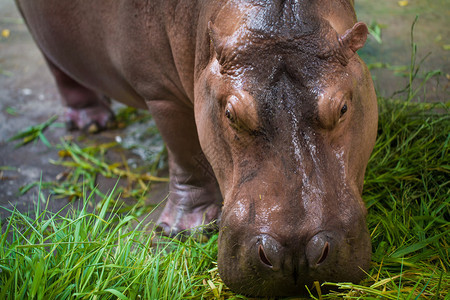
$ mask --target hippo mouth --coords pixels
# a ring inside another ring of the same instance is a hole
[[[221,231],[219,235],[219,256],[218,261],[219,273],[224,281],[233,291],[247,296],[266,297],[283,297],[303,295],[308,295],[308,289],[313,288],[315,280],[321,283],[325,281],[358,282],[364,277],[370,261],[370,252],[358,251],[359,247],[348,244],[348,239],[344,240],[345,246],[337,234],[330,232],[319,232],[305,243],[298,243],[297,247],[290,242],[281,242],[267,234],[259,234],[255,237],[238,242],[230,243],[231,240],[226,232]],[[359,244],[362,248],[370,246],[370,240],[368,236]],[[348,252],[349,247],[356,247],[349,256],[343,254]],[[327,291],[326,287],[321,290]]]

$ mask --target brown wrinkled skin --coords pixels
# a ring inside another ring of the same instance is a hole
[[[371,247],[365,220],[367,211],[361,198],[364,173],[376,137],[377,115],[376,97],[369,72],[355,51],[362,47],[367,37],[367,26],[356,22],[352,1],[339,0],[269,1],[248,0],[222,1],[136,1],[18,0],[18,5],[36,42],[48,61],[64,100],[69,108],[67,118],[75,127],[82,128],[92,123],[104,128],[113,117],[104,96],[140,108],[148,108],[152,113],[169,150],[170,190],[169,200],[158,222],[166,234],[173,234],[220,218],[219,251],[218,264],[221,277],[233,291],[252,296],[287,296],[304,294],[314,281],[360,281],[369,266]]]

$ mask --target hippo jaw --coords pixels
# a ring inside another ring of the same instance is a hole
[[[342,218],[341,211],[321,212],[328,215],[318,219],[316,215],[306,216],[301,214],[302,209],[264,208],[269,214],[261,213],[255,206],[264,207],[272,199],[267,199],[265,204],[264,197],[257,196],[253,203],[248,197],[231,206],[225,206],[223,211],[219,236],[218,266],[220,275],[226,285],[236,292],[249,296],[282,297],[308,294],[306,287],[312,290],[314,281],[321,283],[326,281],[337,282],[358,282],[365,277],[365,272],[369,268],[371,251],[370,237],[365,224],[365,212],[360,210],[352,212],[345,211],[346,217]],[[299,207],[303,207],[300,200]]]
[[[274,238],[266,234],[259,234],[240,246],[237,241],[232,242],[233,237],[224,237],[222,232],[219,238],[219,253],[218,264],[220,276],[228,287],[237,293],[248,296],[261,297],[284,297],[304,295],[308,295],[307,288],[313,292],[315,280],[320,283],[327,282],[358,282],[365,277],[365,272],[368,268],[370,263],[370,256],[343,259],[327,252],[348,251],[351,246],[342,247],[338,240],[334,240],[327,232],[316,234],[306,245],[306,250],[320,246],[312,251],[320,250],[319,260],[311,263],[308,255],[305,257],[299,254],[304,250],[300,246],[297,253],[287,252],[283,246]],[[366,246],[370,247],[370,240],[368,236],[364,236]],[[322,292],[326,291],[328,287],[322,287]],[[345,269],[345,273],[339,273]],[[315,260],[318,257],[314,255]],[[354,261],[358,261],[357,265]]]
[[[307,288],[313,292],[315,280],[321,284],[325,281],[332,282],[358,282],[365,277],[365,271],[369,268],[370,256],[354,258],[360,262],[356,264],[351,260],[340,260],[336,257],[327,257],[324,262],[319,262],[317,267],[312,267],[306,257],[299,257],[291,253],[276,252],[276,258],[270,258],[272,248],[281,247],[275,239],[268,235],[260,234],[248,242],[252,244],[249,249],[243,250],[244,245],[235,249],[229,249],[229,245],[237,243],[226,242],[226,238],[220,237],[220,247],[218,264],[220,275],[227,286],[237,293],[248,296],[261,297],[284,297],[304,295],[308,295]],[[337,252],[342,249],[338,243],[334,243],[333,239],[329,238],[326,233],[322,234],[319,233],[316,238],[322,242],[322,236],[328,240],[325,245],[324,250]],[[237,253],[236,259],[225,259],[231,253]],[[311,240],[306,247],[315,247]],[[370,239],[366,237],[366,245],[370,245]],[[328,291],[328,287],[322,287],[322,292]],[[346,270],[345,274],[339,273],[339,269]],[[338,261],[340,264],[331,264]]]

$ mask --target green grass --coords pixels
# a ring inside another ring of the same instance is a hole
[[[87,212],[87,204],[94,193],[84,197],[85,206],[77,210],[71,209],[66,216],[37,210],[33,219],[15,210],[3,227],[0,242],[0,299],[96,298],[105,299],[194,299],[245,298],[234,294],[221,282],[216,268],[217,234],[206,243],[200,243],[190,238],[183,242],[157,238],[153,231],[130,215],[116,214],[115,200],[112,192],[95,212]],[[359,299],[443,299],[449,292],[449,238],[450,234],[449,155],[450,129],[449,104],[416,103],[379,99],[380,114],[378,139],[369,163],[363,196],[368,206],[368,223],[373,245],[372,266],[366,279],[359,285],[344,283],[327,283],[337,290],[321,298],[345,297]]]
[[[10,138],[7,142],[15,141],[19,140],[20,141],[15,147],[17,148],[39,139],[49,148],[53,147],[52,146],[43,133],[45,130],[57,120],[58,116],[55,115],[50,118],[46,122],[39,124],[35,126],[31,126],[27,128]],[[9,112],[13,112],[15,111],[10,109]]]
[[[112,299],[157,299],[196,298],[215,294],[209,287],[208,282],[217,277],[217,270],[213,261],[217,250],[216,237],[201,245],[191,238],[184,242],[159,239],[152,230],[130,215],[120,217],[113,213],[108,213],[113,199],[107,197],[98,211],[89,214],[86,205],[79,210],[70,211],[66,217],[46,211],[36,211],[36,217],[32,219],[14,210],[0,241],[0,299],[65,299],[73,297],[82,299],[89,298]],[[85,203],[89,201],[87,196]]]

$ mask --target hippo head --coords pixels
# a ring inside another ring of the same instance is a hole
[[[233,8],[209,24],[211,41],[211,60],[197,80],[195,111],[200,143],[219,183],[224,199],[224,205],[220,224],[218,266],[221,277],[230,288],[239,293],[255,296],[285,296],[301,294],[316,281],[358,281],[363,278],[370,261],[371,245],[366,223],[366,209],[361,197],[365,169],[374,144],[377,128],[377,113],[376,98],[369,73],[355,51],[362,47],[367,37],[367,27],[362,23],[351,24],[347,31],[339,34],[329,22],[313,9],[306,12],[294,7],[289,7],[267,6]]]

